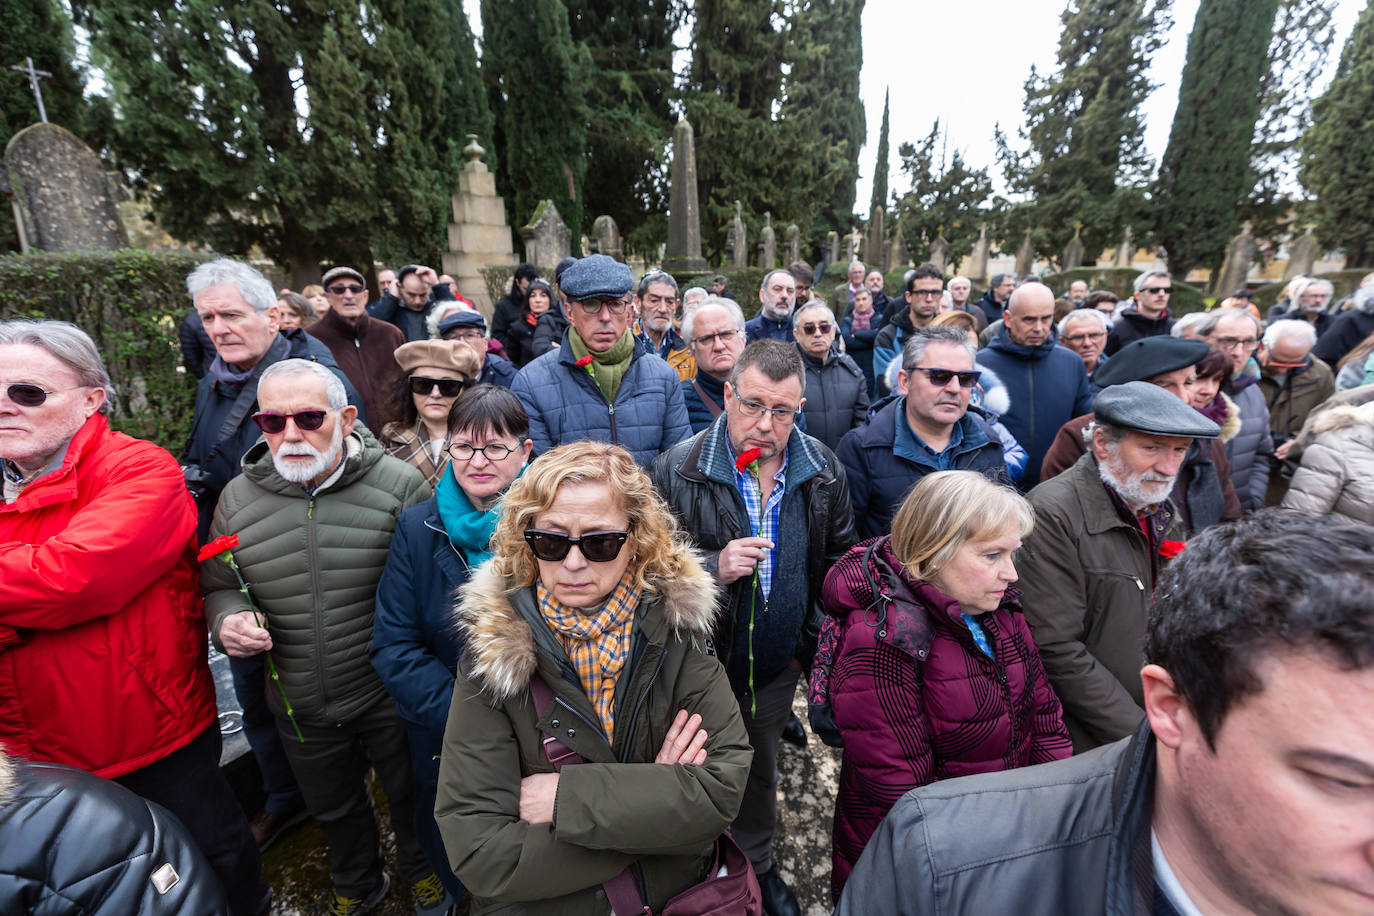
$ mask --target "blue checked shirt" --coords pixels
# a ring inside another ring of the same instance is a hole
[[[725,437],[730,453],[730,458],[736,485],[744,502],[751,529],[751,533],[775,543],[773,549],[767,551],[758,567],[760,589],[765,598],[770,594],[773,571],[777,558],[778,545],[775,535],[777,528],[781,501],[784,495],[787,464],[787,452],[784,444],[783,461],[774,477],[774,484],[766,506],[762,506],[761,487],[751,472],[738,470],[735,466],[736,456],[727,436]]]

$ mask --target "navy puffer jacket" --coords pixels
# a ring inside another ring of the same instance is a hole
[[[628,450],[640,465],[646,465],[661,452],[692,435],[678,374],[669,364],[638,342],[612,405],[607,401],[584,368],[577,366],[567,331],[559,348],[535,359],[520,370],[511,386],[530,416],[530,437],[537,455],[564,443],[587,440],[612,442]]]
[[[1240,430],[1224,445],[1231,467],[1231,480],[1242,508],[1248,511],[1265,507],[1271,466],[1270,458],[1274,450],[1270,432],[1270,418],[1264,397],[1254,377],[1246,375],[1231,382],[1230,396],[1235,403],[1240,417]]]

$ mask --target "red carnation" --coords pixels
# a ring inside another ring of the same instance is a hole
[[[1182,541],[1169,540],[1165,540],[1161,543],[1160,550],[1160,556],[1166,559],[1172,559],[1178,556],[1184,550],[1186,543]]]
[[[209,559],[214,558],[231,551],[239,546],[239,539],[237,535],[224,535],[213,540],[202,547],[198,555],[198,562],[203,563]]]
[[[738,471],[751,471],[757,475],[758,471],[757,463],[761,455],[761,449],[755,447],[747,450],[740,455],[735,462],[735,466]]]
[[[594,358],[592,354],[589,354],[575,361],[575,365],[584,368],[588,367],[592,363]]]

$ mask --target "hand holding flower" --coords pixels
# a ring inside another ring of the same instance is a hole
[[[226,616],[221,624],[220,639],[227,655],[240,658],[253,656],[271,650],[273,644],[269,631],[257,624],[257,615],[249,609]]]

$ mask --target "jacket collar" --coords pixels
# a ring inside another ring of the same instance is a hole
[[[523,693],[539,665],[540,651],[531,622],[539,619],[533,600],[533,586],[514,588],[496,572],[493,561],[479,567],[462,591],[453,613],[454,622],[466,643],[467,672],[497,702],[505,702]],[[716,613],[717,587],[693,552],[682,556],[681,568],[673,578],[650,580],[638,613],[640,632],[653,643],[664,644],[670,636],[689,639],[709,637]]]
[[[1150,835],[1157,761],[1153,734],[1147,720],[1142,722],[1126,745],[1119,759],[1113,783],[1112,800],[1112,836],[1108,854],[1106,889],[1104,912],[1113,916],[1125,916],[1151,912],[1154,889],[1154,874]]]
[[[93,449],[100,440],[112,434],[105,415],[98,412],[91,415],[64,446],[65,450],[59,467],[43,474],[25,487],[14,502],[7,504],[0,502],[0,511],[29,511],[74,498],[77,494],[78,482],[75,475],[76,467],[88,450]]]
[[[355,325],[346,320],[331,308],[320,320],[326,327],[347,338],[364,339],[367,335],[372,320],[365,311],[358,319]]]
[[[1012,341],[1004,324],[997,334],[989,344],[989,348],[1026,361],[1037,361],[1044,358],[1058,346],[1057,342],[1053,334],[1042,344],[1034,346],[1019,344]]]
[[[360,423],[355,425],[353,432],[343,440],[346,453],[340,475],[330,480],[329,489],[336,490],[347,486],[363,476],[383,457],[384,451],[380,444],[366,426]],[[243,473],[262,487],[276,493],[298,496],[308,495],[303,485],[289,482],[277,472],[268,443],[261,437],[242,458]]]
[[[574,332],[570,324],[563,333],[561,345],[558,349],[558,362],[568,366],[580,373],[585,374],[585,369],[578,367],[568,337]],[[646,355],[652,355],[652,351],[644,339],[632,333],[635,344],[631,354],[631,363]]]
[[[700,434],[683,467],[684,472],[692,467],[703,478],[735,488],[733,461],[726,431],[728,415],[724,413]],[[817,448],[814,440],[793,426],[787,445],[787,470],[785,485],[789,491],[827,470],[826,461]],[[693,462],[693,454],[700,456]]]
[[[1090,447],[1064,475],[1069,476],[1080,504],[1085,532],[1092,534],[1101,534],[1117,528],[1138,529],[1138,525],[1133,525],[1125,520],[1099,474],[1094,456]],[[1161,520],[1162,530],[1167,531],[1176,513],[1171,499],[1166,499],[1155,512],[1165,514]]]

